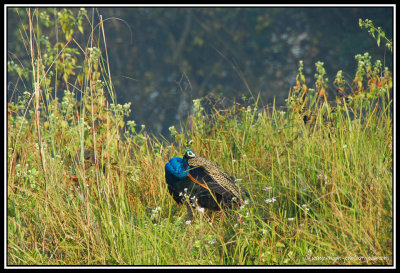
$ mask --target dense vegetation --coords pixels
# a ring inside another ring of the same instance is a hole
[[[357,69],[350,83],[339,70],[333,82],[328,82],[323,63],[317,61],[311,86],[305,76],[303,62],[299,62],[295,86],[290,89],[286,102],[287,107],[262,106],[257,95],[244,102],[227,105],[223,96],[193,100],[193,113],[180,128],[170,127],[171,141],[150,136],[143,127],[139,129],[135,122],[126,120],[130,110],[130,104],[118,105],[110,71],[107,48],[102,17],[96,26],[83,9],[76,16],[67,10],[57,11],[58,40],[53,43],[47,38],[41,26],[47,15],[39,9],[26,9],[20,16],[26,16],[28,24],[21,32],[21,37],[30,58],[30,67],[22,67],[20,63],[9,61],[9,73],[17,73],[26,91],[8,104],[7,145],[7,264],[12,265],[40,265],[44,264],[73,265],[304,265],[334,264],[351,265],[393,265],[393,214],[392,75],[389,69],[366,53],[355,56]],[[213,161],[232,175],[241,179],[239,183],[249,191],[252,200],[233,215],[197,211],[193,223],[185,224],[186,209],[175,204],[168,192],[164,177],[164,165],[171,157],[184,154],[188,141],[196,153]],[[391,40],[368,20],[360,20],[360,26],[367,29],[375,39],[390,49]],[[87,45],[80,44],[73,38],[77,31],[86,32],[82,24],[85,19],[90,23],[91,36]],[[326,92],[328,83],[337,86],[336,100],[329,100]],[[212,113],[205,113],[205,104],[211,104]],[[59,100],[57,94],[61,90],[64,94]]]

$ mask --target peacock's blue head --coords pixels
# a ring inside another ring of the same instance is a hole
[[[165,166],[165,174],[167,182],[170,183],[177,182],[177,180],[181,179],[186,177],[189,173],[188,171],[189,167],[186,160],[185,160],[181,157],[173,157]]]
[[[189,150],[186,151],[183,157],[183,159],[187,161],[188,159],[193,158],[196,156],[194,151],[189,149]]]

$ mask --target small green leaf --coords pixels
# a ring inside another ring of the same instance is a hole
[[[285,246],[283,243],[279,242],[277,242],[275,246],[279,248],[284,248]]]

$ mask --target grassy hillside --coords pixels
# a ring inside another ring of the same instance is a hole
[[[340,71],[333,82],[338,89],[337,100],[327,98],[327,84],[322,63],[317,63],[314,88],[307,86],[300,62],[296,85],[288,93],[287,107],[261,106],[256,98],[245,105],[233,104],[221,110],[215,102],[213,113],[206,113],[202,106],[203,98],[193,101],[194,112],[181,128],[170,128],[173,141],[169,142],[147,134],[145,128],[137,126],[134,121],[125,121],[130,105],[117,105],[110,75],[102,22],[92,28],[98,35],[85,46],[75,43],[72,30],[80,30],[79,21],[86,15],[59,22],[66,41],[54,43],[42,37],[37,10],[27,10],[28,24],[21,36],[31,59],[31,67],[22,67],[10,61],[9,72],[18,72],[26,92],[16,102],[8,104],[7,161],[7,265],[333,265],[393,265],[393,209],[392,80],[390,71],[383,68],[380,61],[372,62],[368,54],[356,56],[358,68],[351,82],[345,82]],[[196,153],[213,161],[233,176],[242,179],[238,182],[250,192],[251,200],[234,215],[196,211],[194,221],[186,224],[186,209],[175,204],[167,189],[163,168],[170,158],[184,153],[188,140]],[[56,92],[63,92],[62,99],[57,99]]]

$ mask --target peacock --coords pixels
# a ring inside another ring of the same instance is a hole
[[[165,167],[165,177],[169,192],[177,204],[185,204],[187,207],[189,220],[191,221],[193,217],[192,208],[199,207],[216,211],[221,209],[226,210],[239,207],[244,203],[244,200],[249,200],[249,193],[245,190],[241,189],[235,182],[234,178],[224,172],[216,165],[212,162],[202,157],[197,156],[193,150],[187,150],[182,157],[175,157],[169,160]]]

